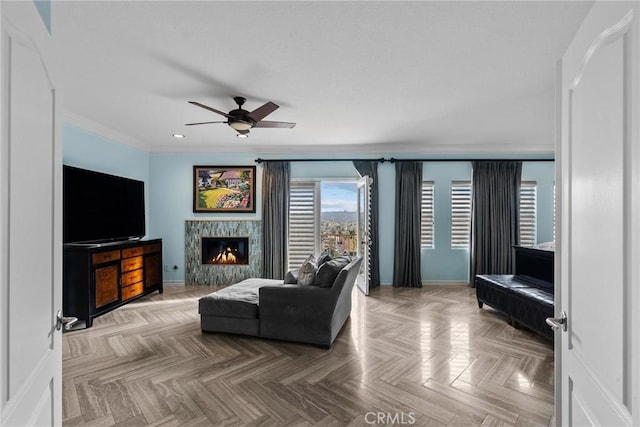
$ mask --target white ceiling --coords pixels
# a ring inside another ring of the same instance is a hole
[[[554,85],[555,67],[592,3],[588,2],[452,2],[364,2],[248,2],[142,1],[138,2],[56,1],[52,2],[52,32],[64,72],[59,78],[67,122],[118,137],[121,141],[153,151],[201,151],[279,153],[331,152],[420,153],[553,153]],[[298,123],[294,129],[253,129],[248,139],[238,139],[225,123],[188,127],[184,123],[217,120],[225,118],[186,103],[194,100],[226,112],[236,107],[232,98],[238,94],[248,98],[245,109],[252,110],[271,100],[281,107],[265,119]],[[186,134],[185,140],[173,139],[173,132]]]

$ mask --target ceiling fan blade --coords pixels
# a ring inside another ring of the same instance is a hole
[[[280,107],[272,102],[267,102],[265,104],[246,115],[257,122],[261,121],[265,117],[270,114],[274,111]]]
[[[271,121],[260,121],[253,127],[258,128],[291,128],[295,127],[296,123],[287,122]]]
[[[197,102],[191,101],[187,101],[191,104],[198,106],[202,108],[216,113],[229,118],[230,117],[227,113],[217,110],[213,108]]]
[[[211,121],[207,122],[189,123],[185,124],[185,126],[189,126],[206,124],[210,124],[225,123],[229,123],[225,121]]]

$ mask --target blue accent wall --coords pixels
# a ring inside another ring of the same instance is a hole
[[[151,232],[163,238],[163,263],[166,267],[164,274],[164,279],[170,281],[184,281],[185,249],[185,220],[236,220],[247,221],[261,219],[261,182],[262,168],[258,167],[256,173],[258,178],[256,184],[256,213],[193,213],[193,165],[230,166],[252,166],[257,155],[249,154],[182,153],[151,153],[150,158],[150,214],[148,218]]]
[[[434,230],[434,249],[422,249],[421,275],[424,282],[467,282],[469,274],[469,249],[451,249],[450,239],[451,203],[450,191],[452,181],[472,181],[472,168],[470,162],[424,162],[423,167],[423,181],[434,181],[434,207],[435,211]],[[553,241],[553,192],[555,168],[554,162],[531,162],[523,161],[522,174],[522,181],[535,181],[537,185],[537,243]]]
[[[70,165],[145,181],[147,216],[147,237],[161,237],[164,243],[163,262],[166,268],[164,273],[165,281],[184,281],[185,249],[185,219],[212,220],[261,220],[262,167],[257,165],[256,200],[256,213],[243,214],[197,213],[192,212],[193,165],[233,166],[254,165],[257,155],[249,153],[224,154],[206,153],[148,153],[78,127],[67,124],[63,126],[63,163]],[[425,162],[423,166],[423,180],[434,181],[435,211],[435,248],[422,250],[422,279],[426,282],[464,282],[468,281],[469,261],[468,250],[450,249],[450,186],[452,181],[471,180],[472,174],[470,162]],[[378,168],[380,199],[379,211],[380,263],[380,275],[382,284],[391,284],[393,279],[393,260],[395,236],[395,164],[381,163]],[[525,162],[523,164],[522,180],[537,181],[537,235],[539,243],[553,240],[553,190],[555,169],[553,162]],[[357,178],[358,174],[350,161],[295,163],[291,165],[291,178]],[[392,157],[388,154],[355,155],[344,153],[345,157],[364,157],[369,158]],[[317,157],[327,157],[318,153]]]
[[[32,0],[38,12],[42,19],[45,26],[50,35],[52,30],[51,25],[51,0]]]
[[[552,242],[553,240],[554,217],[553,219],[554,204],[555,166],[554,162],[523,162],[522,175],[522,181],[537,181],[537,243]]]
[[[63,124],[63,163],[69,165],[127,177],[147,181],[149,176],[149,154],[145,151],[138,149],[76,126],[68,124]]]
[[[466,282],[469,274],[469,249],[451,249],[451,181],[471,181],[472,177],[471,162],[424,162],[423,167],[423,181],[434,181],[434,249],[421,249],[421,276],[423,281],[432,282]]]

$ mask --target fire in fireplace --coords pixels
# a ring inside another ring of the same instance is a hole
[[[248,260],[249,256],[248,249],[248,237],[201,237],[201,244],[202,264],[223,265],[248,265]]]

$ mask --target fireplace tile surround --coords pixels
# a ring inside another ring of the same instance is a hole
[[[261,221],[243,221],[185,220],[185,286],[192,286],[199,285],[210,286],[227,285],[235,283],[250,277],[261,277],[262,265],[262,255],[261,240],[262,232]],[[248,237],[249,254],[249,265],[231,265],[201,264],[201,237]]]

